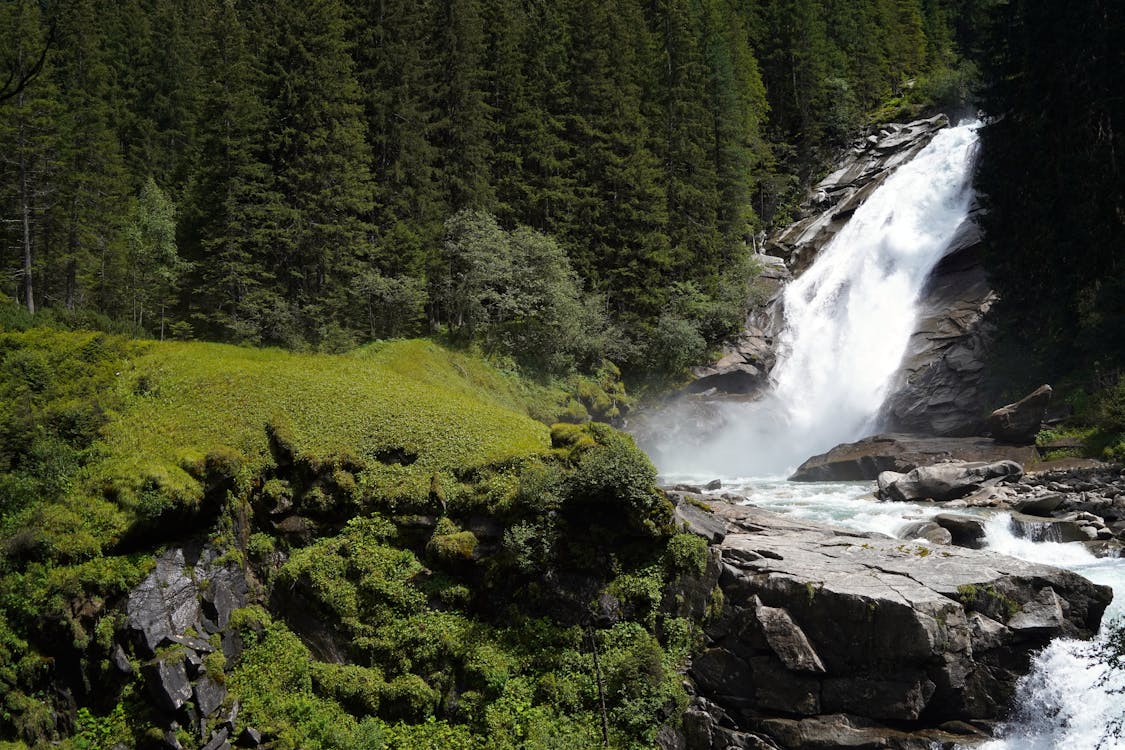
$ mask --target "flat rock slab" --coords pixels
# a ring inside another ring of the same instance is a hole
[[[874,480],[884,471],[906,473],[920,466],[926,466],[949,460],[958,460],[976,462],[994,462],[1008,459],[1024,465],[1038,461],[1038,454],[1034,446],[1018,446],[1003,444],[985,437],[937,437],[895,433],[888,433],[865,438],[857,442],[838,445],[826,453],[810,458],[802,464],[790,478],[793,481],[837,481]]]
[[[804,731],[842,714],[859,717],[862,737],[887,737],[889,744],[856,746],[914,747],[920,732],[933,734],[944,722],[998,720],[1017,679],[1027,670],[1033,652],[1057,636],[1088,638],[1094,634],[1113,593],[1074,573],[981,550],[944,547],[845,530],[755,508],[715,502],[711,508],[727,523],[727,534],[719,545],[723,610],[707,627],[708,645],[691,669],[701,695],[722,707],[743,731],[763,731],[788,747],[789,731]],[[904,735],[884,729],[906,723],[916,728]]]

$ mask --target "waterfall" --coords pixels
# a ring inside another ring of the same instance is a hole
[[[916,307],[928,275],[943,255],[969,211],[972,195],[970,184],[979,122],[942,130],[918,155],[891,174],[866,200],[805,273],[786,287],[783,300],[784,326],[770,393],[756,403],[723,405],[722,426],[694,449],[680,444],[650,447],[662,471],[722,474],[727,476],[778,475],[812,455],[868,434],[914,331]]]

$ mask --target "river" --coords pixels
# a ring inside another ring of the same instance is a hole
[[[977,121],[942,130],[916,157],[896,171],[867,199],[806,272],[787,286],[784,295],[785,324],[770,393],[756,402],[720,404],[722,425],[690,446],[681,440],[646,445],[667,483],[701,483],[720,477],[724,491],[742,495],[759,507],[823,522],[895,536],[910,522],[941,512],[940,505],[878,502],[873,482],[793,483],[784,479],[803,459],[875,432],[877,415],[915,327],[917,303],[927,278],[967,215],[972,201],[971,179],[977,145]],[[1031,673],[1023,679],[998,738],[983,746],[986,750],[1123,749],[1125,741],[1107,732],[1109,722],[1125,717],[1125,671],[1108,672],[1103,659],[1110,622],[1125,615],[1125,559],[1097,559],[1080,544],[1039,543],[1014,537],[1005,514],[995,513],[987,522],[987,547],[1018,558],[1066,567],[1113,588],[1116,596],[1097,639],[1090,642],[1057,639],[1036,656]]]

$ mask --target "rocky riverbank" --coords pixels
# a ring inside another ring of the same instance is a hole
[[[1117,556],[1125,549],[1125,472],[1120,467],[1106,466],[1046,471],[1024,475],[1018,464],[1013,471],[1011,462],[996,464],[950,462],[914,469],[907,473],[885,472],[879,476],[879,497],[889,501],[930,501],[939,503],[954,512],[941,515],[911,531],[914,535],[935,541],[974,546],[983,535],[983,519],[979,518],[956,514],[957,509],[986,508],[1010,514],[1013,534],[1035,541],[1081,542],[1096,556]],[[947,537],[932,526],[944,527]]]
[[[877,534],[850,531],[690,494],[675,493],[678,523],[707,539],[711,546],[706,576],[723,594],[705,629],[706,643],[688,671],[696,694],[680,733],[666,733],[662,746],[700,750],[719,748],[916,748],[947,747],[984,738],[1002,713],[1018,677],[1026,671],[1031,653],[1056,636],[1089,637],[1096,631],[1111,592],[1069,572],[983,551],[907,542]]]

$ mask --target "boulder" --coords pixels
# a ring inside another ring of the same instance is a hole
[[[986,534],[984,520],[979,517],[943,513],[932,517],[932,522],[947,530],[951,536],[951,544],[972,549],[979,549],[983,547]]]
[[[901,529],[898,533],[902,539],[923,539],[933,544],[951,544],[953,540],[951,532],[944,527],[932,521],[917,521],[909,524]]]
[[[207,676],[203,676],[195,683],[194,692],[197,707],[202,717],[209,717],[218,710],[227,694],[226,687]]]
[[[990,438],[976,437],[938,437],[890,433],[865,438],[857,442],[838,445],[826,453],[812,457],[804,462],[789,479],[793,481],[839,481],[874,480],[884,471],[906,473],[916,468],[951,460],[986,462],[1010,460],[1026,465],[1037,460],[1038,454],[1033,446],[1024,447],[1000,444]]]
[[[986,379],[986,360],[996,331],[989,315],[998,298],[989,281],[981,257],[980,235],[975,207],[957,232],[942,261],[935,267],[918,303],[918,318],[899,369],[892,381],[880,415],[881,421],[889,430],[941,436],[968,436],[982,434],[986,428],[984,416],[992,399]]]
[[[972,462],[951,462],[918,467],[902,475],[892,478],[886,473],[880,475],[879,491],[882,499],[905,502],[921,500],[930,500],[940,502],[958,499],[998,483],[1017,481],[1023,474],[1023,467],[1014,461],[1004,460],[990,463]]]
[[[1048,492],[1048,493],[1017,496],[1008,501],[1008,506],[1021,513],[1036,516],[1048,516],[1062,505],[1066,499],[1064,494],[1056,492]]]
[[[1019,513],[1011,513],[1010,527],[1012,532],[1015,536],[1037,542],[1052,542],[1061,543],[1079,541],[1088,541],[1090,537],[1082,529],[1085,524],[1073,518],[1066,518],[1058,519],[1027,515]]]
[[[1018,402],[1004,406],[992,412],[988,419],[988,426],[994,438],[999,441],[1018,444],[1029,444],[1034,443],[1049,405],[1052,393],[1051,386],[1045,384]]]
[[[183,661],[167,659],[143,666],[141,671],[148,689],[157,707],[169,713],[177,711],[192,697],[193,691]]]
[[[707,646],[689,669],[701,697],[722,707],[732,730],[768,735],[781,747],[855,747],[922,748],[943,737],[943,724],[998,720],[1005,707],[994,696],[1009,694],[1037,649],[1059,636],[1090,638],[1096,631],[1112,592],[1070,572],[986,552],[947,546],[938,554],[927,546],[832,527],[751,507],[714,503],[715,514],[727,520],[727,535],[719,546],[723,609],[706,627]]]
[[[690,495],[677,495],[672,497],[675,504],[674,516],[677,527],[682,531],[695,534],[705,539],[711,544],[720,543],[726,534],[726,527],[723,519],[704,509],[707,505],[703,498],[694,498]]]

